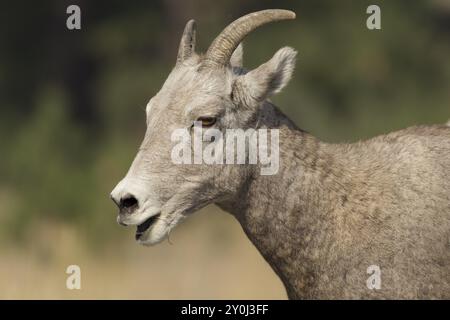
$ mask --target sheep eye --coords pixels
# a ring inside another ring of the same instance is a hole
[[[216,118],[214,117],[199,117],[197,120],[197,121],[202,123],[202,127],[209,127],[213,126],[216,122]]]

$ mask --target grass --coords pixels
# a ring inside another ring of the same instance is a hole
[[[0,273],[0,299],[285,299],[286,295],[281,282],[246,237],[237,222],[229,215],[210,207],[196,214],[173,232],[170,240],[154,247],[141,247],[133,241],[134,230],[123,228],[124,237],[106,245],[94,249],[83,240],[80,231],[74,226],[45,222],[32,228],[25,245],[18,247],[10,245],[1,248]],[[73,264],[79,265],[81,269],[81,290],[67,290],[66,285],[66,267]]]

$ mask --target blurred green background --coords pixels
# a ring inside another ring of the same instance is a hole
[[[328,142],[354,141],[416,124],[443,123],[450,118],[450,0],[408,1],[330,1],[320,0],[286,1],[251,0],[245,1],[178,1],[174,0],[152,1],[41,1],[34,4],[21,0],[3,4],[0,15],[0,298],[286,298],[280,282],[246,238],[234,219],[213,206],[206,208],[172,233],[171,241],[154,248],[143,248],[134,243],[133,230],[120,227],[115,222],[116,209],[108,197],[110,191],[126,172],[134,157],[145,130],[144,106],[158,90],[174,64],[180,37],[186,20],[193,18],[197,21],[198,50],[205,51],[215,36],[231,21],[248,12],[270,8],[284,8],[296,11],[298,19],[264,26],[245,39],[244,65],[251,69],[269,59],[279,47],[288,45],[299,51],[296,71],[293,79],[284,91],[272,100],[302,128]],[[65,288],[65,267],[70,264],[79,264],[82,270],[82,291],[70,291]],[[366,27],[366,9],[371,3],[381,6],[381,30],[370,31]],[[66,7],[76,3],[81,9],[81,30],[67,30]]]

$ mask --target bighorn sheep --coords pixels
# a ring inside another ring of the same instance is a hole
[[[214,203],[236,217],[246,234],[284,283],[289,298],[450,298],[450,128],[445,125],[417,126],[353,144],[327,144],[301,130],[267,99],[279,91],[290,81],[297,53],[290,47],[281,48],[269,61],[249,72],[242,67],[242,47],[238,44],[254,29],[269,22],[295,18],[295,13],[285,10],[265,10],[243,16],[226,27],[212,43],[204,56],[195,53],[195,21],[188,21],[182,36],[176,64],[160,91],[151,99],[146,108],[147,130],[144,140],[128,173],[112,192],[111,197],[120,209],[118,221],[121,225],[137,225],[136,240],[143,244],[154,244],[163,240],[180,221],[204,206]],[[194,121],[202,123],[202,129],[255,128],[279,129],[279,172],[273,175],[260,175],[260,164],[221,165],[217,164],[174,164],[170,156],[174,145],[170,134],[181,127],[191,134]],[[367,283],[372,265],[379,267],[381,288],[372,290]]]

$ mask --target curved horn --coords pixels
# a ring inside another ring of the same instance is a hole
[[[210,46],[205,56],[204,65],[208,67],[216,67],[226,65],[229,61],[232,54],[241,41],[251,32],[255,29],[267,23],[277,21],[295,18],[295,13],[289,10],[273,9],[268,9],[248,14],[236,20],[227,26],[215,39]]]
[[[180,42],[177,59],[177,63],[179,63],[183,61],[191,56],[195,49],[196,37],[196,25],[195,20],[189,20],[186,25],[182,36]]]

